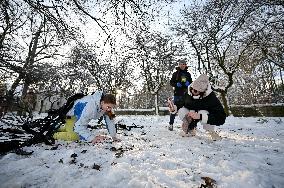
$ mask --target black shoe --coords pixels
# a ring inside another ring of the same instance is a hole
[[[173,125],[171,123],[168,127],[168,130],[173,131]]]

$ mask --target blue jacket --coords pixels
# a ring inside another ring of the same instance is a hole
[[[188,86],[185,85],[186,82],[189,82],[190,85],[192,82],[191,74],[188,72],[188,68],[187,67],[183,70],[182,70],[178,67],[176,67],[176,72],[173,73],[170,82],[170,84],[173,88],[174,86],[174,96],[184,96],[187,91]],[[181,87],[177,87],[177,85],[178,81],[181,85]]]
[[[94,139],[96,135],[92,134],[92,133],[87,127],[88,123],[93,119],[98,119],[102,116],[104,116],[105,121],[108,132],[110,136],[115,137],[116,135],[116,129],[115,125],[114,120],[110,120],[109,116],[105,115],[101,108],[101,106],[100,102],[103,92],[101,91],[96,91],[93,95],[89,95],[75,101],[75,102],[72,108],[67,114],[69,116],[75,116],[76,118],[75,126],[74,127],[74,131],[78,134],[79,134],[81,140],[90,141]]]

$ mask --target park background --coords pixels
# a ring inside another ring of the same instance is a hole
[[[207,177],[213,181],[215,187],[265,187],[278,188],[283,187],[283,156],[284,151],[283,112],[284,91],[283,76],[284,9],[282,0],[217,1],[211,0],[126,0],[119,1],[105,0],[2,0],[0,4],[0,110],[1,114],[0,129],[18,127],[28,120],[44,117],[47,111],[62,106],[67,98],[77,93],[89,94],[97,90],[115,94],[118,101],[117,109],[118,119],[129,125],[140,125],[144,128],[127,131],[119,130],[119,137],[123,140],[118,143],[107,142],[100,145],[92,145],[85,143],[74,143],[58,142],[53,146],[38,144],[23,148],[31,155],[20,155],[15,152],[9,152],[0,156],[0,177],[1,187],[203,187],[210,187],[203,179]],[[187,59],[188,67],[194,79],[204,72],[209,76],[211,85],[222,103],[228,115],[225,124],[216,129],[223,140],[212,142],[199,124],[196,138],[183,138],[179,136],[181,122],[177,118],[172,132],[167,130],[169,118],[166,103],[167,98],[174,93],[168,81],[179,59]],[[0,141],[6,140],[5,134],[1,131]]]
[[[173,95],[173,90],[169,83],[171,75],[177,65],[177,60],[186,59],[188,63],[188,69],[194,79],[203,72],[209,76],[211,85],[224,106],[227,114],[241,114],[245,111],[254,113],[246,115],[254,115],[283,116],[283,77],[283,20],[284,14],[282,1],[227,1],[223,2],[213,1],[197,1],[175,0],[153,1],[148,0],[136,1],[99,1],[95,0],[77,1],[62,1],[48,0],[44,1],[22,0],[17,1],[7,0],[1,2],[0,69],[0,98],[1,113],[17,110],[32,114],[32,111],[44,112],[62,105],[66,99],[76,93],[82,93],[89,94],[99,89],[116,95],[118,100],[118,109],[150,109],[155,108],[155,114],[159,114],[159,107],[165,107],[167,98]],[[254,109],[244,109],[237,113],[235,106],[242,108],[250,106]]]

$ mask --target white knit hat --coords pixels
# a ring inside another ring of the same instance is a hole
[[[207,75],[203,74],[202,74],[189,86],[192,88],[196,90],[201,92],[205,92],[207,88],[209,83],[209,79]]]

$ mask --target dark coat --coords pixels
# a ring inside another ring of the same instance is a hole
[[[226,112],[225,114],[224,109],[221,103],[213,91],[208,95],[203,98],[199,99],[194,99],[192,95],[186,94],[184,97],[184,107],[188,109],[189,110],[193,110],[197,112],[201,110],[205,110],[209,112],[207,124],[216,125],[223,125],[225,122],[226,116]]]
[[[191,85],[192,81],[191,74],[186,70],[188,69],[187,67],[183,70],[181,70],[178,66],[176,69],[176,72],[174,72],[170,81],[170,84],[173,88],[174,86],[174,96],[184,96],[185,93],[187,93],[187,86],[185,84],[187,80]],[[178,82],[181,83],[182,87],[177,87],[177,84]]]

